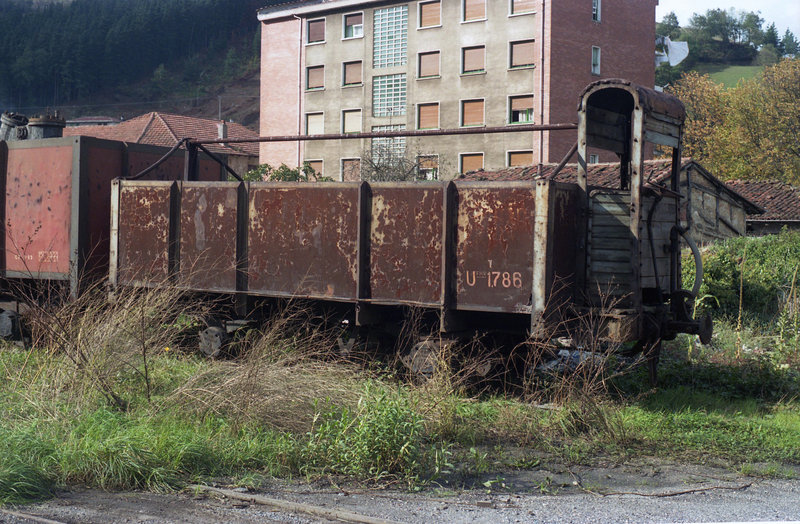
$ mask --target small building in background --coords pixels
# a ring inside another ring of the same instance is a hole
[[[732,187],[718,179],[692,159],[684,159],[681,165],[679,187],[683,198],[681,202],[681,217],[684,227],[688,227],[694,241],[701,244],[747,234],[748,217],[761,215],[765,210]],[[557,164],[543,164],[541,168],[537,165],[509,168],[493,171],[477,171],[461,175],[463,179],[494,181],[533,180],[553,174]],[[618,163],[587,164],[587,174],[589,186],[608,188],[620,188],[619,167]],[[670,160],[651,160],[645,162],[645,177],[649,184],[668,185],[671,177]],[[556,180],[564,182],[577,182],[577,164],[568,164],[556,175]]]
[[[777,233],[783,228],[794,229],[800,229],[800,188],[778,181],[763,181],[736,180],[726,182],[727,185],[765,210],[764,214],[747,214],[747,227],[748,233],[756,236]]]
[[[122,117],[98,116],[85,116],[67,120],[66,125],[67,127],[88,126],[105,126],[116,125],[124,121]]]
[[[257,133],[237,123],[191,117],[166,113],[152,112],[122,122],[115,125],[81,125],[64,128],[64,136],[88,136],[125,142],[154,145],[171,148],[183,138],[188,137],[198,139],[253,139],[258,137]],[[241,175],[258,166],[258,142],[229,144],[210,144],[206,146],[213,153],[223,155],[227,160],[229,166],[237,173]]]

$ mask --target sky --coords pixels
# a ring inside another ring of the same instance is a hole
[[[774,22],[781,38],[788,27],[796,37],[800,38],[800,0],[760,0],[756,2],[749,0],[659,0],[659,4],[656,10],[656,20],[660,21],[669,12],[674,11],[677,16],[681,26],[686,26],[694,13],[702,14],[711,9],[723,9],[727,10],[731,7],[738,11],[760,11],[760,16],[765,20],[763,27],[765,28]]]

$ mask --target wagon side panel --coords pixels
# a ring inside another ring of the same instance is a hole
[[[370,240],[370,280],[371,300],[380,303],[407,303],[431,306],[441,305],[443,201],[444,189],[443,185],[388,186],[372,185]]]
[[[476,184],[462,183],[456,184],[458,192],[456,254],[457,261],[456,280],[456,299],[457,309],[493,312],[528,313],[532,312],[531,295],[533,272],[533,252],[535,183]]]
[[[251,294],[270,296],[287,296],[352,301],[357,300],[358,262],[357,244],[359,232],[358,225],[359,184],[287,184],[253,183],[249,193],[248,251],[248,289]]]

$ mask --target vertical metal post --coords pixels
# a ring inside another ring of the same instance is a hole
[[[456,245],[457,215],[458,194],[456,185],[452,180],[444,185],[442,208],[443,215],[441,238],[442,251],[441,255],[440,322],[440,331],[444,333],[458,330],[463,328],[457,317],[456,306],[456,268],[457,264]]]
[[[249,184],[245,182],[240,182],[237,187],[237,207],[236,230],[236,283],[235,309],[238,316],[242,317],[246,317],[249,312],[248,287],[249,287],[248,270],[248,241],[249,219]]]
[[[6,194],[6,188],[8,157],[8,146],[5,140],[0,140],[0,277],[5,277],[6,269],[6,258],[8,255],[6,248],[6,221],[5,216],[7,195]]]
[[[590,204],[588,191],[587,168],[587,116],[586,97],[580,106],[578,114],[578,161],[577,182],[579,187],[578,206],[579,215],[576,219],[578,224],[576,229],[577,239],[577,258],[575,268],[575,291],[572,296],[574,303],[579,304],[586,298],[587,266],[588,224]]]
[[[119,243],[119,224],[120,202],[120,186],[122,182],[119,178],[111,181],[111,195],[110,208],[111,212],[110,221],[110,238],[109,261],[109,280],[113,293],[116,288],[118,283]]]
[[[185,159],[183,180],[188,181],[197,181],[199,177],[198,174],[198,148],[193,142],[189,141],[186,145]]]
[[[174,181],[170,186],[169,206],[168,245],[168,279],[175,281],[178,278],[180,269],[180,226],[181,204],[182,183],[178,181]]]
[[[632,131],[630,139],[632,143],[631,166],[631,183],[630,218],[631,258],[632,280],[631,285],[632,293],[631,300],[633,308],[639,321],[638,332],[640,337],[644,336],[644,323],[642,311],[642,281],[641,276],[642,254],[642,247],[641,243],[643,223],[642,218],[642,191],[644,159],[644,116],[641,107],[634,107],[633,116]]]
[[[670,254],[670,294],[682,288],[680,278],[681,273],[680,260],[680,240],[679,236],[673,234],[671,239]],[[682,129],[679,129],[679,147],[673,148],[672,153],[671,180],[671,188],[675,195],[679,193],[679,179],[681,171],[681,157],[680,144],[682,141]],[[690,183],[687,172],[687,221],[692,219],[690,217],[691,207],[691,196]],[[676,198],[674,223],[680,225],[680,199]]]
[[[530,334],[532,338],[543,338],[546,332],[545,319],[545,312],[549,297],[550,286],[552,279],[550,272],[553,263],[550,243],[552,223],[551,214],[551,180],[537,180],[535,189],[533,250],[532,273],[532,301]]]
[[[356,326],[370,325],[376,321],[376,316],[368,301],[371,297],[370,281],[371,267],[370,239],[371,235],[372,193],[369,183],[363,181],[359,184],[358,203],[358,225],[357,248],[357,286],[356,317]]]

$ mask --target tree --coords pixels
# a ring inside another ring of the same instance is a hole
[[[246,181],[261,181],[284,182],[327,182],[333,180],[329,177],[320,176],[311,166],[309,162],[304,162],[303,167],[291,168],[285,164],[281,164],[277,169],[267,164],[261,164],[256,168],[248,171],[242,178]]]
[[[681,30],[677,16],[674,12],[668,12],[662,19],[662,21],[656,24],[656,33],[662,36],[666,36],[673,40],[677,39],[681,35]]]
[[[798,58],[798,53],[800,53],[800,45],[792,32],[788,29],[787,29],[781,41],[783,49],[784,56],[795,58]]]
[[[739,19],[739,24],[743,42],[749,45],[756,47],[760,46],[763,40],[764,35],[762,27],[764,21],[757,13],[751,12],[746,13],[742,12]]]
[[[774,23],[771,23],[767,28],[764,34],[762,42],[763,45],[772,45],[776,49],[778,49],[780,44],[778,32],[776,27]]]

